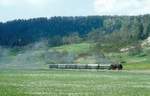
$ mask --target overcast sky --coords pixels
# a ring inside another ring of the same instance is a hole
[[[24,18],[25,19],[39,17],[43,17],[62,16],[78,16],[97,15],[138,15],[149,14],[150,12],[150,0],[0,0],[0,21],[6,21],[16,19],[20,19]]]

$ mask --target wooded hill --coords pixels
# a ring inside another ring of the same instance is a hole
[[[4,23],[0,23],[0,45],[3,46],[11,47],[22,46],[26,45],[43,40],[48,40],[48,43],[52,46],[62,45],[63,44],[76,43],[84,41],[91,41],[98,42],[103,41],[101,42],[110,41],[120,41],[127,42],[145,39],[149,36],[150,30],[150,15],[145,15],[143,16],[97,16],[77,17],[62,17],[42,18],[38,18],[26,20],[19,20],[9,21]]]

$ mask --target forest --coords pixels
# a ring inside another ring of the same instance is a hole
[[[48,42],[49,46],[57,46],[67,44],[78,43],[86,41],[93,42],[102,42],[106,44],[107,42],[111,43],[111,42],[128,44],[133,42],[137,42],[137,41],[146,39],[149,35],[150,31],[150,15],[142,15],[140,16],[95,16],[75,17],[61,17],[41,18],[37,18],[24,20],[22,19],[0,23],[0,45],[6,47],[20,47],[34,43],[42,40],[46,40]]]

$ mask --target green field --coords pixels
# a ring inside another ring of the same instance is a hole
[[[150,59],[149,50],[144,49],[144,53],[131,56],[125,53],[119,53],[115,52],[109,53],[105,53],[106,58],[108,58],[113,61],[118,62],[123,61],[124,71],[112,71],[104,70],[106,71],[98,70],[56,70],[48,69],[48,64],[44,61],[50,58],[45,59],[44,56],[48,52],[53,50],[66,53],[66,52],[76,54],[77,58],[74,62],[87,64],[91,62],[91,64],[95,62],[95,58],[90,55],[92,45],[88,43],[80,43],[82,44],[65,45],[63,46],[50,48],[46,49],[26,50],[20,53],[13,53],[9,52],[0,59],[0,96],[149,96],[150,94]],[[2,51],[5,53],[7,52]]]
[[[149,96],[150,92],[149,90],[150,88],[150,71],[100,71],[92,70],[94,71],[82,70],[23,70],[25,71],[17,70],[1,70],[0,73],[0,96]]]
[[[48,64],[54,63],[59,64],[62,62],[66,63],[67,61],[71,59],[73,64],[94,64],[100,61],[101,59],[101,58],[94,56],[93,53],[92,47],[93,45],[89,43],[80,43],[80,44],[62,45],[64,46],[53,47],[43,48],[43,45],[42,48],[29,50],[30,49],[21,49],[23,50],[18,52],[14,51],[10,51],[10,49],[5,50],[1,51],[6,55],[0,56],[0,69],[48,69]],[[143,48],[143,53],[140,53],[136,55],[131,56],[126,53],[115,52],[103,53],[107,59],[116,63],[123,62],[124,62],[123,65],[125,70],[150,70],[150,49],[148,48]],[[51,51],[58,52],[62,54],[60,56],[54,55],[49,56],[51,53]],[[64,57],[66,56],[66,58],[59,58],[61,57],[65,56]],[[68,58],[72,56],[74,58]],[[63,56],[65,55],[63,54],[69,54],[67,55]],[[54,58],[51,58],[52,57]]]
[[[143,53],[140,54],[140,53],[136,55],[130,56],[126,53],[122,53],[116,52],[104,53],[107,59],[108,58],[112,60],[110,61],[118,62],[116,63],[121,62],[122,62],[122,61],[126,63],[123,63],[124,69],[127,70],[149,70],[150,68],[150,50],[149,46],[148,48],[144,47],[146,48],[143,48]],[[52,49],[62,52],[64,51],[78,54],[87,53],[92,52],[91,49],[93,45],[89,43],[80,43],[80,44],[64,45],[65,46],[56,47],[52,48]],[[95,63],[95,59],[94,61],[95,58],[91,57],[86,56],[88,57],[82,57],[78,58],[77,63],[85,64],[92,63],[90,64]]]

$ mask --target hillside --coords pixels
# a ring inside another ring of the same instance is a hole
[[[145,39],[149,37],[150,29],[150,15],[145,15],[141,16],[99,16],[77,17],[63,17],[41,18],[25,20],[17,20],[11,21],[4,23],[0,23],[0,47],[1,45],[0,52],[1,52],[0,57],[0,69],[6,68],[19,69],[48,69],[47,64],[69,64],[73,63],[78,64],[101,63],[105,64],[110,63],[121,63],[125,65],[125,69],[150,69],[149,53],[149,39]]]
[[[42,41],[41,43],[37,43],[33,45],[35,46],[29,46],[25,48],[21,49],[12,49],[1,48],[0,53],[1,51],[0,62],[0,68],[3,69],[48,69],[48,64],[57,64],[64,63],[73,64],[71,63],[79,64],[83,64],[106,63],[116,63],[121,62],[123,65],[125,70],[149,70],[150,68],[150,62],[149,57],[150,57],[149,53],[150,51],[150,47],[148,46],[143,46],[141,52],[134,54],[133,53],[129,51],[125,52],[103,52],[95,51],[94,44],[92,43],[83,43],[77,44],[65,45],[57,47],[50,47],[46,46]],[[142,41],[144,42],[148,41],[146,40]]]
[[[120,40],[125,42],[130,41],[132,41],[144,39],[148,37],[150,30],[150,15],[145,15],[141,16],[97,16],[77,17],[62,17],[42,18],[38,18],[26,20],[16,20],[3,23],[0,23],[0,44],[1,46],[14,47],[23,46],[37,42],[41,40],[48,40],[49,45],[54,46],[62,45],[68,43],[71,43],[85,41],[89,40],[92,41],[99,41],[104,38],[102,37],[107,37],[107,38],[104,39],[108,39],[108,37],[112,38],[111,40],[117,37]],[[76,35],[75,39],[72,40],[72,42],[69,42],[68,37],[74,36],[74,32]],[[107,34],[111,34],[109,37]]]
[[[64,46],[56,47],[52,48],[54,49],[61,52],[65,51],[70,52],[74,52],[80,56],[75,60],[78,64],[79,63],[83,64],[88,63],[86,64],[91,63],[106,63],[110,62],[113,63],[117,63],[119,62],[123,64],[124,65],[124,69],[127,70],[149,70],[150,68],[150,53],[149,55],[150,49],[150,45],[146,44],[146,45],[142,47],[141,52],[135,53],[130,52],[130,50],[126,52],[111,52],[107,53],[109,52],[100,53],[100,54],[105,56],[103,57],[104,56],[96,58],[96,54],[93,55],[93,58],[91,54],[88,53],[93,53],[95,52],[92,47],[93,46],[93,42],[92,44],[88,43],[82,43],[84,44],[80,43],[82,44],[76,44]],[[147,44],[148,38],[141,43],[139,44],[143,45],[143,42]],[[100,48],[99,50],[101,50]],[[131,51],[133,51],[132,49]]]

